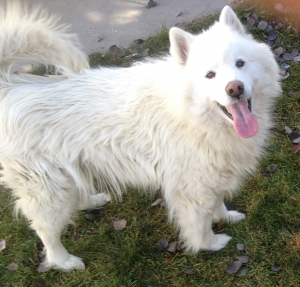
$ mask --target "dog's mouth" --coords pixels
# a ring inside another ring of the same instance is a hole
[[[219,106],[224,113],[229,119],[233,120],[233,118],[231,114],[232,113],[229,113],[226,107],[219,104]],[[250,97],[248,100],[247,98],[247,103],[249,111],[251,112],[252,110],[252,102]]]
[[[244,138],[248,138],[253,136],[257,133],[258,127],[258,123],[257,119],[252,113],[252,103],[251,98],[247,100],[246,99],[242,99],[238,101],[234,104],[230,106],[225,107],[220,105],[221,110],[222,110],[227,117],[233,121],[234,128],[237,133],[242,137]]]

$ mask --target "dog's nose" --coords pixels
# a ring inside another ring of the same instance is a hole
[[[225,89],[227,94],[231,97],[235,98],[239,98],[243,93],[244,91],[244,86],[242,82],[238,81],[233,81],[228,83]]]

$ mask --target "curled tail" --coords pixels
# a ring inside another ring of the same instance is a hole
[[[59,18],[55,16],[50,16],[44,11],[40,9],[35,9],[31,11],[18,1],[10,0],[6,0],[6,5],[1,5],[0,10],[0,70],[4,71],[10,66],[15,63],[30,62],[40,63],[48,65],[53,65],[78,73],[81,69],[89,67],[87,57],[79,48],[79,43],[76,35],[67,33],[69,26],[59,24]]]

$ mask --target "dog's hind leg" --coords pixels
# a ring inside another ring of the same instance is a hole
[[[78,209],[80,210],[84,210],[91,209],[103,206],[110,202],[111,201],[111,197],[109,194],[105,193],[97,193],[99,194],[91,195],[86,199],[80,201]]]
[[[13,188],[13,193],[16,198],[16,206],[17,210],[21,210],[24,215],[30,222],[31,227],[35,230],[45,246],[46,258],[43,264],[46,267],[52,267],[63,270],[80,269],[84,269],[84,264],[81,259],[70,254],[67,251],[63,246],[60,238],[61,234],[77,207],[78,196],[75,185],[72,178],[67,176],[65,171],[56,167],[38,158],[34,163],[10,161],[5,161],[3,173],[3,180],[9,183],[9,187]]]

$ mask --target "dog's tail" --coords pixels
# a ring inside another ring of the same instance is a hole
[[[18,1],[12,0],[7,0],[5,5],[0,8],[0,70],[6,70],[13,64],[31,61],[29,62],[39,63],[47,65],[54,65],[63,69],[77,73],[84,68],[89,68],[87,57],[79,48],[79,44],[76,35],[67,33],[69,27],[58,23],[60,19],[56,16],[49,16],[45,11],[36,8],[31,11]]]

